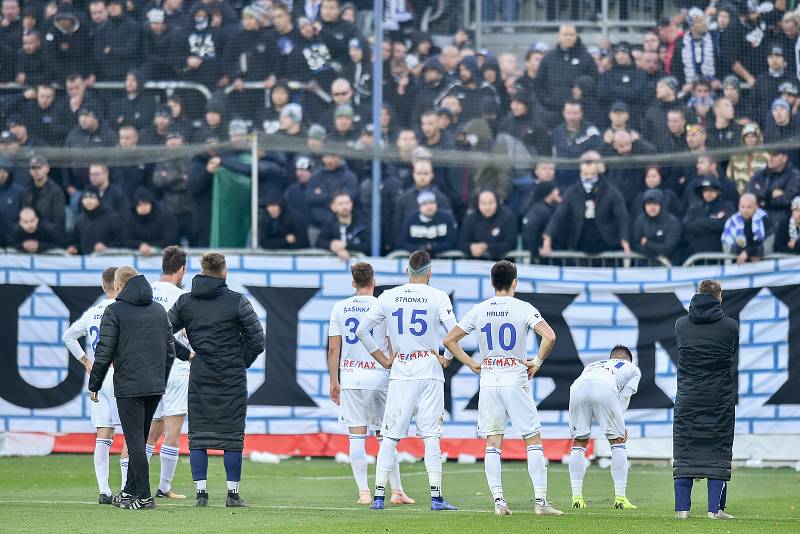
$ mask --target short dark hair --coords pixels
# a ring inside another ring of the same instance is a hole
[[[215,252],[209,252],[202,255],[200,262],[203,275],[218,277],[221,277],[226,268],[226,260],[223,254]]]
[[[610,356],[614,356],[616,354],[621,354],[627,359],[632,362],[632,354],[630,350],[627,346],[618,344],[613,347],[610,352]]]
[[[351,272],[353,280],[357,288],[362,288],[369,287],[374,282],[374,268],[368,263],[362,261],[351,266]]]
[[[517,268],[512,262],[505,260],[501,260],[494,264],[491,269],[491,283],[495,290],[500,291],[506,291],[511,289],[513,281],[517,278]]]
[[[113,290],[114,286],[114,281],[116,272],[118,268],[116,267],[109,267],[103,271],[102,276],[102,286],[105,291]]]
[[[700,282],[697,292],[698,294],[707,295],[711,296],[721,301],[722,295],[722,289],[720,284],[715,280],[707,279]]]
[[[187,252],[177,245],[167,246],[163,251],[162,266],[162,273],[166,275],[171,275],[177,273],[180,269],[186,265]]]
[[[411,254],[408,261],[408,265],[410,270],[417,271],[427,265],[431,262],[431,258],[429,253],[424,250],[417,250]]]

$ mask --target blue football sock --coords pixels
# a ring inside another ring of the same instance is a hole
[[[689,511],[691,508],[691,494],[693,482],[692,478],[677,478],[674,480],[675,502],[675,511]]]
[[[224,463],[227,479],[230,482],[240,482],[241,478],[242,464],[242,451],[226,451],[224,453]]]
[[[203,480],[207,480],[208,460],[208,454],[206,449],[190,449],[190,462],[192,473],[193,481]]]
[[[725,486],[725,481],[717,479],[707,479],[708,499],[708,512],[716,514],[720,510]]]

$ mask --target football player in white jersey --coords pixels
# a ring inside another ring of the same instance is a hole
[[[409,257],[407,271],[410,282],[384,292],[371,307],[356,330],[356,334],[370,354],[385,367],[391,367],[390,379],[381,433],[384,437],[377,459],[375,493],[372,509],[384,509],[385,488],[394,465],[397,445],[407,434],[411,419],[415,419],[417,434],[423,438],[425,449],[425,462],[431,494],[431,510],[458,510],[443,498],[441,490],[442,464],[440,440],[443,430],[444,402],[444,380],[443,367],[449,366],[453,355],[447,354],[443,357],[438,354],[441,343],[440,322],[449,332],[456,324],[449,295],[428,285],[431,277],[431,258],[426,251],[416,251]],[[369,332],[385,321],[392,351],[387,358]]]
[[[538,515],[563,515],[547,501],[547,469],[542,447],[541,428],[529,381],[536,374],[553,347],[556,339],[552,329],[532,305],[514,297],[517,284],[517,268],[512,262],[500,261],[491,268],[491,283],[495,290],[495,296],[473,307],[445,338],[445,347],[460,361],[481,375],[478,414],[478,434],[487,438],[485,453],[485,471],[497,515],[512,515],[504,496],[501,479],[501,448],[509,419],[516,433],[526,442],[528,471],[533,484],[535,500],[534,512]],[[476,362],[459,346],[459,340],[472,332],[477,332],[481,363]],[[529,329],[541,336],[538,354],[532,361],[527,358],[527,341]]]
[[[171,485],[178,462],[181,429],[188,411],[188,385],[190,362],[176,358],[169,375],[165,393],[155,412],[146,444],[146,454],[149,461],[153,454],[156,445],[161,435],[166,434],[160,450],[160,479],[156,498],[185,499],[186,496],[173,491]],[[180,287],[185,274],[187,253],[178,246],[170,246],[163,249],[162,266],[162,274],[160,280],[151,284],[153,291],[153,300],[159,303],[168,311],[185,291]],[[177,351],[189,345],[183,332],[175,334]],[[125,449],[120,460],[123,473],[127,473],[127,449]],[[127,477],[123,476],[123,487]]]
[[[99,504],[112,504],[113,495],[109,485],[109,454],[116,426],[120,425],[113,385],[113,366],[109,368],[107,377],[95,400],[91,395],[90,411],[91,421],[97,432],[96,443],[94,454],[94,468],[99,490]],[[94,351],[100,336],[100,324],[105,308],[115,300],[114,278],[117,267],[109,267],[102,273],[102,286],[106,298],[90,308],[62,334],[62,341],[72,355],[81,361],[89,374],[92,370]],[[85,336],[86,350],[77,341]]]
[[[614,509],[637,509],[626,497],[628,468],[626,447],[627,433],[623,414],[627,408],[631,397],[637,391],[641,373],[637,366],[632,363],[632,354],[628,348],[618,344],[610,351],[610,358],[595,362],[587,366],[570,388],[569,415],[570,432],[573,439],[569,468],[572,490],[572,507],[585,509],[586,505],[582,494],[583,482],[586,470],[585,454],[591,431],[592,422],[596,421],[611,445],[611,473],[615,489]]]
[[[357,327],[372,304],[377,300],[373,295],[376,283],[373,268],[369,263],[361,262],[352,266],[351,271],[356,295],[336,303],[331,314],[328,336],[328,361],[330,376],[330,397],[341,409],[340,421],[349,427],[349,451],[352,470],[359,492],[358,504],[372,504],[372,497],[367,480],[367,459],[365,445],[368,429],[374,430],[380,442],[380,430],[383,418],[389,381],[389,370],[377,364],[356,336]],[[415,504],[414,500],[405,494],[401,485],[398,462],[396,460],[390,476],[392,491],[391,504]],[[373,331],[382,351],[387,351],[385,324],[380,324]]]

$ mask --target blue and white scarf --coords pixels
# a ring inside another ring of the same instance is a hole
[[[745,234],[745,220],[738,211],[726,221],[721,238],[723,243],[735,247],[743,248],[747,245]],[[753,237],[756,242],[764,242],[766,235],[764,220],[767,214],[764,210],[758,208],[752,218],[752,227]]]
[[[706,32],[699,40],[695,40],[689,31],[683,36],[683,44],[681,52],[686,82],[691,82],[703,77],[711,78],[715,78],[715,59],[714,42],[709,32]]]

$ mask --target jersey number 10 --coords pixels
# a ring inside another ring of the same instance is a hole
[[[511,350],[516,344],[517,335],[515,327],[510,323],[502,323],[498,330],[498,340],[500,348],[504,350]],[[492,333],[492,323],[487,323],[480,331],[486,334],[487,349],[491,351],[494,347]]]

